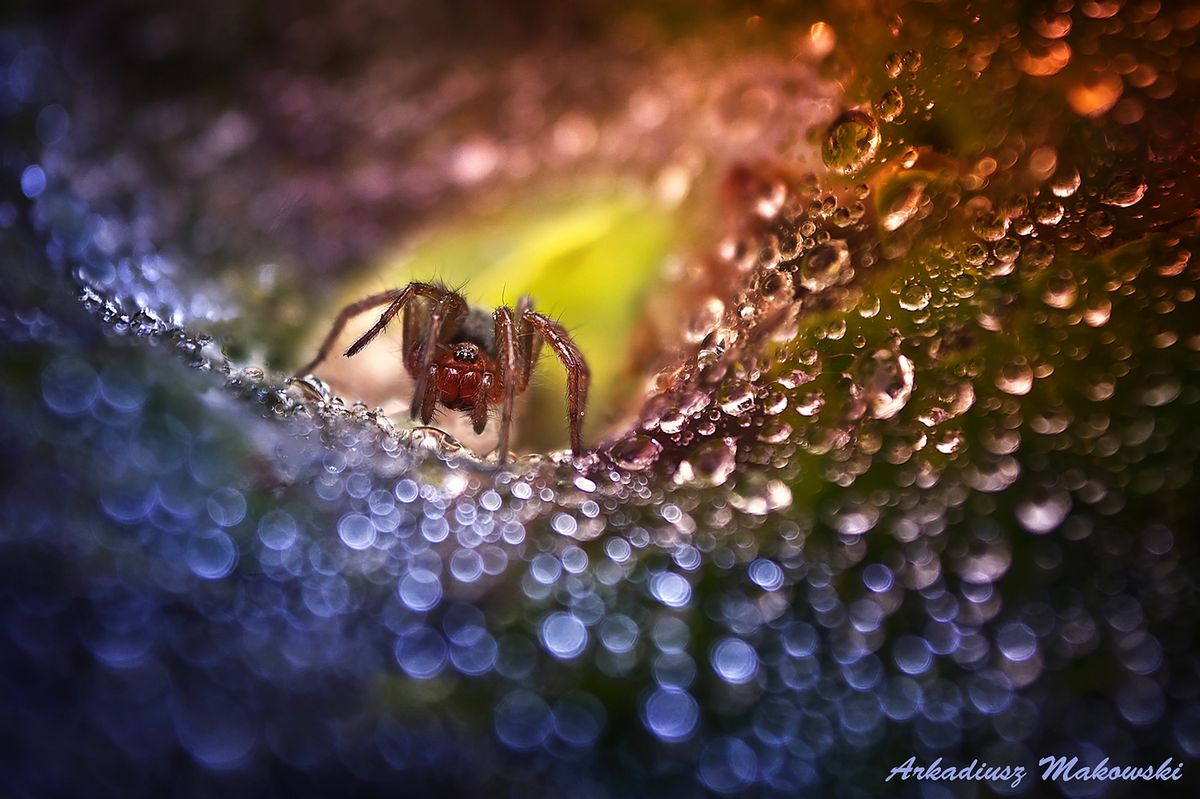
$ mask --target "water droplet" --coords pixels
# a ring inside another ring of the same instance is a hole
[[[744,684],[753,679],[757,673],[758,667],[757,653],[748,643],[738,638],[723,638],[715,644],[710,657],[713,668],[722,679],[734,684]]]
[[[834,239],[818,246],[802,259],[798,272],[799,281],[804,288],[812,292],[819,292],[831,286],[842,282],[852,275],[847,271],[850,263],[850,254],[848,246],[844,240]]]
[[[874,159],[881,139],[878,125],[872,115],[862,110],[853,109],[845,112],[832,122],[822,143],[822,158],[828,168],[841,174],[852,174],[859,171]]]
[[[446,644],[444,638],[436,631],[425,625],[421,625],[405,633],[396,643],[394,653],[398,664],[405,673],[416,679],[426,679],[436,676],[443,668],[446,658]]]
[[[1051,532],[1063,522],[1071,508],[1071,498],[1069,493],[1060,489],[1046,490],[1037,491],[1037,496],[1019,503],[1014,511],[1018,520],[1025,529],[1032,533],[1042,534]]]
[[[1111,317],[1112,308],[1112,304],[1105,295],[1098,297],[1089,297],[1084,315],[1084,323],[1091,327],[1101,327],[1108,323]]]
[[[1128,207],[1136,204],[1142,199],[1147,189],[1146,183],[1137,176],[1131,173],[1121,173],[1115,176],[1103,193],[1102,202],[1108,205],[1119,207]]]
[[[727,414],[734,416],[742,416],[754,408],[756,393],[754,386],[747,382],[739,382],[728,388],[722,395],[720,399],[720,407]]]
[[[753,474],[746,477],[738,488],[729,495],[729,502],[735,508],[744,513],[761,516],[789,507],[794,499],[791,490],[784,482],[777,480],[770,480],[759,474]]]
[[[1094,211],[1087,216],[1085,220],[1085,228],[1089,234],[1098,239],[1102,239],[1111,236],[1115,229],[1115,223],[1111,214],[1102,209]]]
[[[878,593],[886,592],[893,586],[894,580],[892,570],[882,564],[876,563],[868,565],[863,571],[862,580],[865,586],[873,592]]]
[[[1034,240],[1026,242],[1020,260],[1021,265],[1034,272],[1045,269],[1054,262],[1055,254],[1053,247],[1044,241]]]
[[[927,185],[926,181],[910,181],[907,186],[901,186],[894,196],[881,213],[881,224],[886,231],[896,231],[915,216],[920,209]]]
[[[572,659],[579,656],[585,649],[588,640],[587,631],[581,620],[571,613],[556,612],[549,615],[543,622],[540,628],[540,637],[543,644],[550,653],[560,659]]]
[[[1015,238],[1008,236],[997,242],[992,248],[994,257],[1000,262],[1004,264],[1013,264],[1019,256],[1021,251],[1021,243]]]
[[[226,576],[232,571],[237,561],[238,554],[237,549],[231,538],[220,530],[214,529],[195,534],[189,539],[186,552],[186,561],[189,567],[196,575],[205,579],[215,580]]]
[[[1051,275],[1046,282],[1043,293],[1043,301],[1052,308],[1065,309],[1072,307],[1077,300],[1079,288],[1071,272],[1063,270]]]
[[[708,744],[700,756],[699,776],[702,783],[713,792],[727,795],[742,794],[753,784],[758,773],[759,762],[756,752],[743,741],[733,737],[717,738]]]
[[[695,731],[699,718],[699,706],[695,699],[685,691],[674,688],[659,688],[649,696],[643,706],[643,720],[647,728],[655,735],[661,739],[672,742],[685,740]]]
[[[903,310],[918,311],[927,307],[932,297],[931,290],[924,283],[916,281],[909,281],[902,288],[899,294],[898,303]]]
[[[403,603],[409,608],[415,611],[426,611],[436,607],[441,600],[442,590],[438,576],[427,569],[414,569],[401,580],[398,590],[398,594]]]
[[[988,213],[976,220],[973,226],[974,233],[982,239],[989,242],[996,242],[1002,239],[1008,231],[1009,225],[1009,218],[992,213]]]
[[[889,78],[895,79],[899,77],[903,70],[903,63],[901,55],[896,52],[888,54],[884,64],[885,71]]]
[[[610,450],[610,456],[618,466],[631,471],[637,471],[649,468],[658,458],[662,451],[663,447],[657,440],[645,435],[637,434],[616,443]]]
[[[1065,169],[1054,176],[1050,183],[1050,187],[1053,194],[1057,197],[1064,198],[1073,195],[1078,189],[1081,184],[1081,180],[1079,172],[1074,169]]]
[[[653,575],[650,579],[650,590],[653,596],[665,605],[674,608],[682,607],[690,601],[692,593],[691,587],[687,580],[681,576],[672,572],[660,572]]]
[[[685,334],[685,339],[690,343],[699,343],[715,330],[721,320],[725,310],[725,304],[718,298],[708,298],[700,306],[693,315]]]
[[[42,395],[45,402],[50,409],[62,415],[71,416],[82,414],[91,408],[100,390],[99,379],[95,371],[84,361],[68,356],[56,358],[42,373]]]
[[[726,438],[708,442],[698,447],[688,458],[681,462],[675,476],[675,481],[680,484],[689,483],[710,486],[716,486],[724,484],[736,468],[736,445],[733,439]]]
[[[495,727],[497,736],[510,748],[520,751],[531,751],[541,746],[551,734],[553,727],[553,722],[550,708],[541,697],[529,690],[517,689],[508,694],[495,705]]]
[[[999,630],[996,637],[996,643],[1000,650],[1007,659],[1014,662],[1023,662],[1034,656],[1037,650],[1037,638],[1033,631],[1025,624],[1014,622],[1006,625]]]
[[[808,417],[814,416],[822,410],[825,404],[825,399],[824,392],[818,389],[810,392],[806,392],[797,398],[795,405],[796,410],[801,416]]]
[[[281,510],[273,510],[263,515],[259,522],[258,529],[258,535],[264,546],[277,551],[287,550],[297,539],[299,532],[299,528],[294,518],[286,512]]]
[[[784,573],[781,567],[771,560],[760,558],[752,562],[748,570],[749,578],[765,591],[776,591],[784,585]]]
[[[904,108],[904,103],[903,96],[895,88],[885,91],[881,98],[876,105],[876,110],[880,118],[889,122],[893,121],[900,116]]]
[[[1049,226],[1056,225],[1062,220],[1065,212],[1063,205],[1057,201],[1047,200],[1038,203],[1035,207],[1034,211],[1035,217],[1038,223]]]
[[[915,368],[911,359],[899,352],[884,348],[877,350],[864,360],[859,370],[858,379],[871,416],[880,420],[893,418],[904,408],[912,394],[915,381]]]
[[[1032,388],[1034,376],[1032,368],[1022,357],[1004,363],[995,379],[996,386],[1006,393],[1018,396],[1028,394]]]

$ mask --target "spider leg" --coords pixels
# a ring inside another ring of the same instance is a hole
[[[459,294],[442,290],[442,295],[437,301],[430,315],[425,337],[419,352],[414,354],[413,359],[418,365],[414,374],[417,378],[410,409],[410,416],[414,419],[420,417],[427,424],[432,417],[433,402],[436,398],[436,370],[434,362],[438,354],[439,344],[443,343],[456,332],[467,312],[467,305]]]
[[[412,419],[418,418],[418,406],[422,424],[429,425],[432,420],[437,399],[438,383],[437,378],[438,368],[437,364],[429,364],[425,374],[425,380],[421,383],[424,387],[422,391],[414,394],[412,413]]]
[[[402,344],[403,362],[410,375],[414,376],[419,375],[421,346],[427,335],[429,304],[427,300],[423,299],[409,303],[403,310],[402,325]]]
[[[488,420],[488,398],[493,385],[493,375],[485,372],[482,377],[479,389],[476,394],[474,406],[472,410],[472,420],[474,432],[478,435],[483,433]]]
[[[494,312],[496,352],[499,384],[503,392],[501,419],[499,433],[498,452],[499,461],[502,465],[507,459],[511,425],[515,398],[519,385],[520,373],[529,371],[520,362],[521,349],[519,343],[513,311],[507,307],[499,307]]]
[[[518,373],[518,392],[523,392],[529,384],[532,369],[539,357],[542,343],[542,338],[535,333],[526,316],[533,311],[533,299],[528,295],[524,295],[518,300],[516,322],[520,369]]]
[[[337,339],[350,319],[371,309],[386,304],[395,304],[403,295],[405,290],[395,289],[389,291],[369,296],[346,306],[340,311],[333,325],[323,341],[315,357],[296,372],[300,375],[311,373],[313,369],[325,360]]]
[[[407,305],[414,296],[423,296],[439,302],[451,294],[444,288],[431,284],[414,281],[398,292],[395,298],[373,326],[345,351],[345,357],[352,357],[360,351],[384,330],[397,313]]]
[[[541,338],[545,340],[563,365],[568,377],[567,405],[572,453],[577,456],[583,453],[582,438],[582,426],[590,378],[590,372],[582,353],[564,328],[553,320],[528,309],[523,315],[524,319]]]

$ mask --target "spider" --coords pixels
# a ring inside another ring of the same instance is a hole
[[[482,309],[469,307],[462,295],[442,285],[413,281],[403,288],[372,295],[343,307],[313,360],[298,371],[306,375],[324,361],[346,324],[356,315],[387,305],[377,322],[345,351],[345,357],[353,357],[381,333],[397,314],[403,311],[403,365],[416,382],[409,416],[429,425],[437,404],[469,414],[476,434],[482,433],[488,423],[490,406],[501,405],[498,451],[500,464],[506,461],[515,396],[526,390],[543,341],[547,342],[567,372],[567,410],[572,454],[583,454],[581,431],[590,377],[589,368],[580,350],[562,325],[533,310],[532,298],[521,296],[515,311],[506,305],[496,308],[490,316]]]

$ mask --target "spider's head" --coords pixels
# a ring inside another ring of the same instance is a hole
[[[453,344],[452,351],[452,356],[455,362],[466,364],[474,364],[480,360],[480,351],[479,347],[473,344],[464,342]]]

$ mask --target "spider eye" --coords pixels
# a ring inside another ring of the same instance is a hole
[[[477,353],[476,348],[468,345],[460,345],[455,350],[454,357],[457,361],[467,363],[474,363],[477,359]]]

